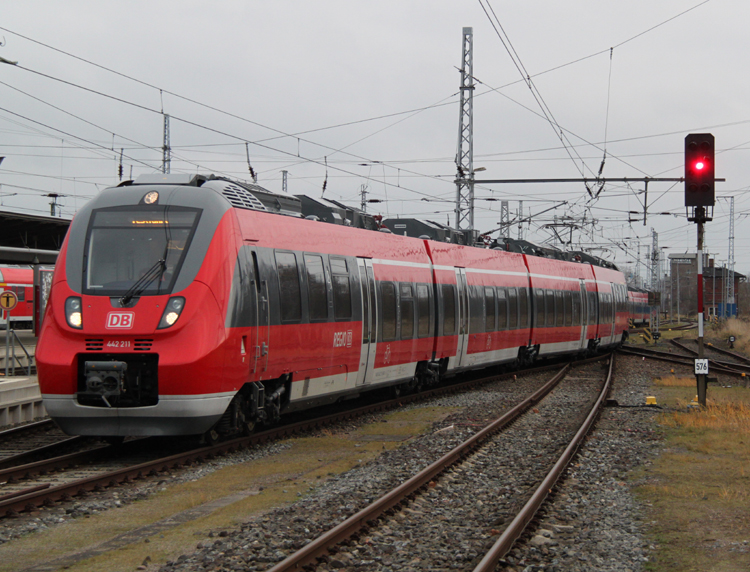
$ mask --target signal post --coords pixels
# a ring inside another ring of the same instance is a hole
[[[697,285],[698,337],[698,356],[695,361],[698,401],[701,406],[706,406],[708,362],[704,355],[703,252],[704,224],[712,220],[708,212],[708,208],[713,209],[715,202],[715,143],[713,135],[709,133],[687,135],[685,139],[685,205],[688,210],[688,220],[697,224]]]

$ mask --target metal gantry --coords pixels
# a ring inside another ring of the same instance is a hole
[[[456,160],[457,169],[456,188],[455,227],[461,230],[474,230],[474,183],[473,160],[473,92],[475,88],[473,74],[473,28],[465,26],[462,30],[462,57],[460,95],[460,111],[458,141]]]

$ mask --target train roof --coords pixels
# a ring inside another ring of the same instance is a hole
[[[142,175],[133,181],[126,181],[117,186],[146,185],[192,186],[211,189],[220,194],[233,206],[237,208],[267,212],[369,230],[388,230],[394,234],[448,243],[501,250],[543,258],[588,264],[617,271],[617,267],[612,263],[584,252],[569,252],[547,245],[540,245],[529,241],[506,238],[500,238],[488,244],[479,238],[478,231],[456,229],[434,221],[409,218],[391,218],[383,220],[354,207],[348,206],[332,199],[318,198],[269,190],[255,183],[233,180],[221,176],[192,174],[168,174],[159,173]]]

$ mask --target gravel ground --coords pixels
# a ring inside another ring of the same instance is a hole
[[[560,412],[574,403],[581,407],[595,398],[590,388],[599,382],[601,366],[587,366],[575,384],[562,385],[536,409],[463,466],[443,477],[431,491],[329,559],[318,570],[406,571],[413,570],[471,570],[502,529],[507,518],[524,503],[543,470],[541,458],[529,454],[529,450],[559,450],[567,434],[554,423]],[[609,407],[541,517],[498,569],[505,570],[641,570],[648,552],[641,534],[641,515],[624,479],[628,470],[649,459],[660,446],[650,426],[655,410],[635,407]],[[331,480],[296,503],[248,520],[237,530],[215,531],[216,536],[201,543],[193,554],[185,555],[161,568],[162,572],[181,572],[189,570],[264,570],[360,509],[467,438],[509,404],[542,383],[540,378],[521,380],[439,400],[440,405],[465,406],[464,410],[435,426],[433,432]],[[643,404],[652,377],[637,359],[621,358],[613,396],[622,406]]]
[[[611,396],[621,407],[607,407],[593,434],[543,510],[498,570],[642,570],[649,547],[643,542],[641,514],[625,480],[629,470],[648,461],[658,451],[659,441],[651,428],[655,410],[628,406],[642,406],[652,378],[664,368],[638,358],[619,356],[617,377]],[[444,454],[531,392],[549,378],[549,373],[502,382],[459,395],[443,397],[411,408],[429,406],[463,407],[464,409],[434,426],[432,432],[385,453],[375,460],[324,482],[294,503],[251,518],[235,530],[213,530],[192,554],[186,554],[160,568],[150,564],[148,570],[182,572],[190,570],[262,571],[351,515]],[[443,477],[428,494],[332,558],[319,570],[470,570],[504,527],[505,518],[525,501],[540,469],[534,456],[508,445],[502,436],[495,441],[498,445],[490,455],[486,451],[472,458],[470,464]],[[151,481],[90,495],[88,498],[66,506],[47,508],[35,514],[0,521],[0,543],[78,517],[106,511],[148,496],[174,483],[195,480],[226,465],[273,455],[285,445],[269,444],[249,451],[243,451]],[[558,449],[564,436],[552,428],[552,421],[567,402],[583,404],[583,386],[596,384],[590,372],[579,374],[582,389],[559,388],[537,408],[539,412],[515,423],[512,429],[519,442],[534,440],[535,446]],[[379,414],[348,422],[333,431],[346,432],[355,426],[379,420]],[[506,467],[518,467],[525,462],[524,477],[518,479]],[[485,483],[478,491],[468,485]],[[506,465],[492,458],[503,456]],[[462,511],[456,519],[454,508]]]

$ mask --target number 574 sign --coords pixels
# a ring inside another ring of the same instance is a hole
[[[695,375],[708,375],[709,371],[708,359],[695,359]]]

